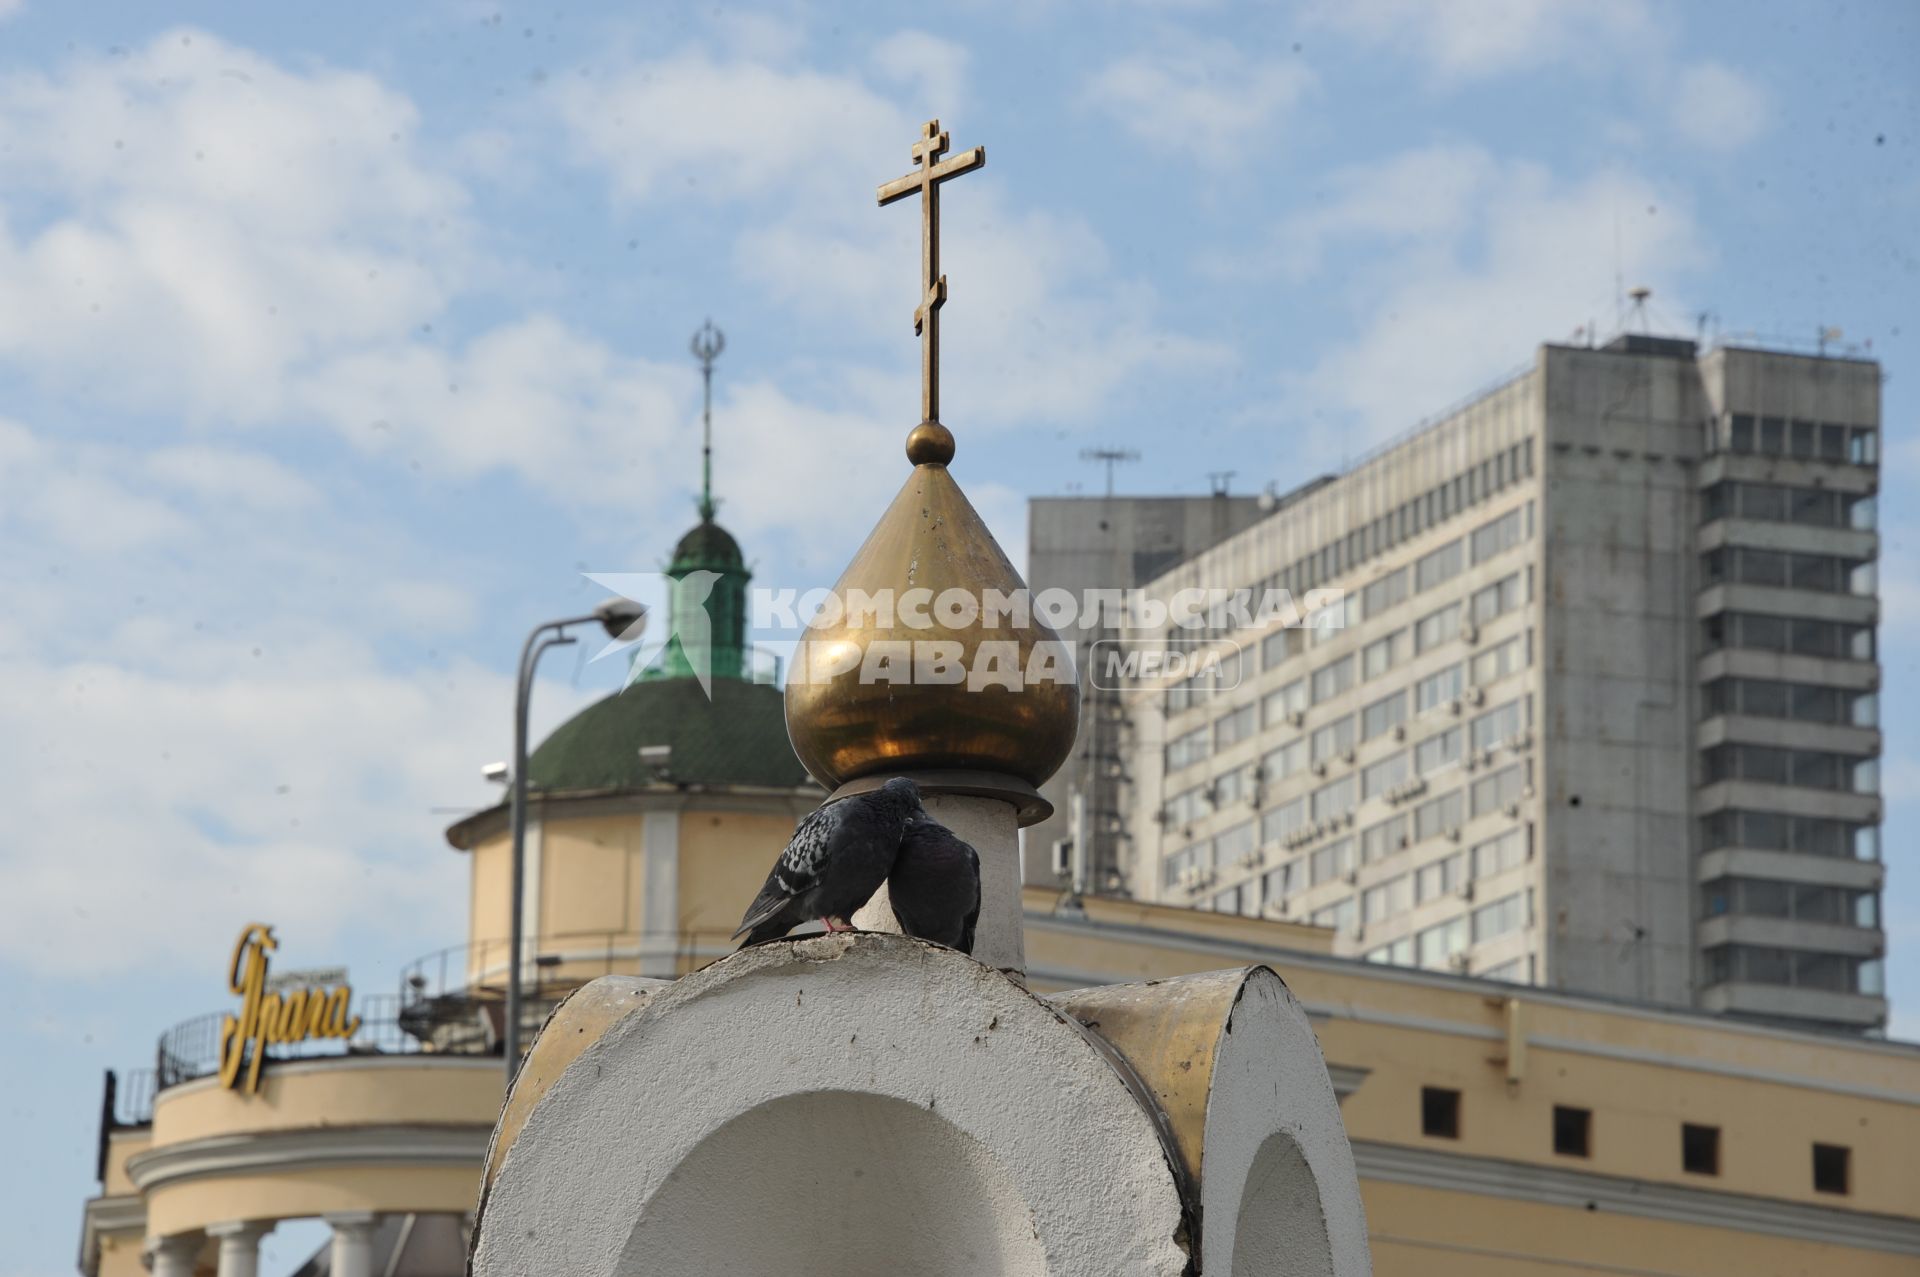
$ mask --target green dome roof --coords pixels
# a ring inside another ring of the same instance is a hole
[[[744,559],[737,543],[730,533],[713,521],[706,519],[685,534],[675,548],[669,570],[674,572],[692,569],[704,569],[723,572],[744,569]]]
[[[640,681],[588,707],[553,732],[531,755],[527,776],[531,788],[549,793],[594,792],[640,788],[664,778],[675,783],[792,787],[810,783],[787,738],[783,695],[778,687],[724,678],[713,679],[711,702],[695,678]],[[639,758],[639,748],[651,745],[671,746],[663,778]]]

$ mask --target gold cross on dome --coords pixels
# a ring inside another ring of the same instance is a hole
[[[922,299],[914,314],[915,331],[921,338],[923,382],[923,421],[938,422],[939,398],[938,314],[947,297],[947,280],[939,271],[939,184],[985,165],[984,147],[976,147],[941,161],[939,157],[949,149],[949,135],[941,131],[938,119],[925,123],[921,138],[912,145],[911,154],[918,167],[910,173],[878,187],[878,202],[881,207],[914,194],[921,195],[923,283]]]

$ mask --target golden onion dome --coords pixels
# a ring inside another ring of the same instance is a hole
[[[949,772],[1002,775],[1036,787],[1054,773],[1070,751],[1078,728],[1079,690],[1069,648],[1032,608],[993,606],[994,599],[1026,599],[1024,583],[948,471],[954,437],[943,425],[929,420],[911,431],[906,452],[915,469],[835,585],[832,605],[809,624],[789,670],[785,701],[789,737],[803,766],[829,790],[878,774]],[[875,598],[891,600],[891,607],[846,607]]]

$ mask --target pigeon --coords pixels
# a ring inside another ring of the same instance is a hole
[[[909,818],[898,855],[888,879],[890,904],[904,933],[933,941],[972,955],[976,925],[980,910],[980,863],[975,849],[922,811]]]
[[[733,935],[746,935],[742,948],[782,937],[795,926],[814,919],[821,919],[829,931],[852,929],[847,919],[876,892],[895,863],[907,821],[917,813],[924,816],[917,787],[911,779],[893,778],[878,790],[823,805],[803,819]]]

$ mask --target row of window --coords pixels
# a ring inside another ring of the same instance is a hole
[[[1446,969],[1460,966],[1464,955],[1471,946],[1495,940],[1528,927],[1533,921],[1533,892],[1530,888],[1477,907],[1469,911],[1367,952],[1364,956],[1370,962],[1427,969]],[[1313,915],[1316,924],[1327,910]]]
[[[1305,556],[1254,585],[1256,598],[1265,590],[1286,589],[1295,598],[1354,569],[1531,476],[1534,468],[1531,439],[1510,447]],[[1522,537],[1531,533],[1530,508],[1518,534]],[[1363,606],[1362,615],[1378,615],[1380,611]]]
[[[1877,592],[1877,564],[1870,560],[1854,560],[1831,555],[1763,549],[1745,546],[1726,546],[1709,551],[1701,557],[1705,585],[1736,584],[1869,596]]]
[[[1872,625],[1758,613],[1722,612],[1702,621],[1703,651],[1711,652],[1726,648],[1758,650],[1831,659],[1867,661],[1875,660],[1875,634]]]
[[[1877,793],[1879,784],[1879,759],[1821,751],[1731,742],[1712,747],[1703,753],[1704,783],[1711,784],[1723,781],[1741,780],[1856,793]]]
[[[1339,606],[1320,610],[1309,629],[1293,627],[1279,629],[1264,637],[1258,650],[1261,670],[1273,670],[1304,651],[1310,639],[1323,642],[1368,618],[1377,617],[1412,596],[1447,582],[1468,566],[1480,564],[1532,537],[1533,509],[1531,501],[1430,552],[1412,565],[1390,572],[1356,592],[1349,592]],[[1255,649],[1247,648],[1228,653],[1218,667],[1197,673],[1166,690],[1165,712],[1170,716],[1204,702],[1213,693],[1239,686],[1248,673]],[[1478,592],[1467,604],[1470,620],[1479,621],[1509,610],[1530,594],[1516,578]],[[1450,617],[1435,614],[1422,619],[1414,629],[1425,636],[1422,651],[1452,636],[1439,631],[1460,624],[1458,605],[1449,605]],[[1354,671],[1314,675],[1312,702],[1317,703],[1351,686]],[[1224,601],[1207,632],[1213,637],[1235,637]],[[1263,588],[1289,588],[1276,579],[1255,587],[1255,598]],[[1196,635],[1183,632],[1169,635],[1170,641],[1195,639]]]
[[[1724,944],[1704,950],[1705,980],[1708,984],[1735,982],[1877,996],[1884,996],[1884,969],[1882,959],[1827,952],[1752,945]]]
[[[1876,692],[1784,681],[1730,677],[1718,679],[1706,685],[1703,696],[1705,716],[1738,715],[1870,728],[1878,726]]]
[[[1364,706],[1357,716],[1348,715],[1274,749],[1262,760],[1263,780],[1279,781],[1312,764],[1349,751],[1356,743],[1380,737],[1415,716],[1462,698],[1467,685],[1484,686],[1527,666],[1530,656],[1530,631],[1487,648],[1466,662],[1449,666]],[[1259,704],[1234,707],[1215,720],[1183,732],[1164,747],[1164,765],[1168,774],[1197,763],[1262,731],[1285,730],[1308,705],[1308,679],[1296,679],[1266,695]],[[1315,674],[1333,673],[1340,692],[1350,686],[1354,657],[1348,656]],[[1366,656],[1379,645],[1405,641],[1410,631],[1401,629],[1358,653],[1366,678],[1391,666],[1374,670]]]
[[[1703,918],[1733,915],[1789,919],[1796,921],[1868,928],[1879,926],[1879,898],[1875,891],[1759,878],[1723,877],[1703,885],[1701,903]]]
[[[1553,1150],[1556,1155],[1586,1158],[1592,1157],[1594,1126],[1593,1110],[1578,1106],[1553,1105],[1550,1131]],[[1460,1139],[1463,1131],[1461,1091],[1452,1088],[1422,1087],[1420,1109],[1422,1134],[1431,1138]],[[1717,1177],[1721,1172],[1721,1130],[1717,1126],[1683,1122],[1679,1148],[1681,1169],[1686,1173]],[[1822,1193],[1845,1194],[1850,1193],[1850,1148],[1817,1142],[1812,1144],[1812,1189]]]
[[[1878,431],[1874,427],[1737,413],[1728,414],[1723,444],[1732,453],[1754,454],[1864,465],[1878,464]]]
[[[1705,816],[1701,821],[1702,847],[1705,852],[1725,848],[1748,849],[1870,861],[1880,860],[1879,826],[1849,822],[1834,819],[1755,810],[1728,809]]]
[[[1702,494],[1702,523],[1725,517],[1788,523],[1838,529],[1873,530],[1877,523],[1877,503],[1874,495],[1845,493],[1823,488],[1809,488],[1739,481],[1726,481],[1709,486]]]
[[[1476,753],[1496,747],[1519,736],[1531,723],[1531,696],[1516,699],[1480,714],[1464,725],[1443,730],[1414,746],[1367,766],[1356,778],[1344,777],[1269,812],[1276,840],[1300,825],[1337,815],[1414,777],[1427,775],[1460,761],[1466,749]],[[1196,784],[1173,793],[1163,808],[1165,824],[1181,827],[1252,796],[1261,782],[1276,784],[1311,766],[1352,752],[1360,740],[1369,740],[1405,720],[1408,689],[1402,689],[1356,715],[1347,715],[1269,751],[1258,760],[1217,774],[1210,783]],[[1462,666],[1455,665],[1412,688],[1417,712],[1459,699]],[[1204,748],[1203,728],[1182,735],[1166,747],[1169,770],[1192,763],[1195,751]]]

